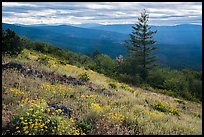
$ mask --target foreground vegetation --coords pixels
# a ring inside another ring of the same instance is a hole
[[[32,135],[36,134],[63,135],[71,134],[75,135],[84,134],[137,134],[141,135],[145,134],[202,134],[202,108],[201,104],[148,91],[143,89],[131,87],[126,84],[118,82],[112,79],[84,67],[74,66],[62,61],[61,59],[53,57],[53,55],[38,52],[34,50],[25,49],[16,57],[5,55],[3,56],[2,81],[2,125],[3,129],[2,134],[25,134]],[[64,106],[71,111],[70,115],[65,115],[68,113],[62,109],[58,109],[49,106],[56,104]],[[10,67],[5,66],[9,63]]]

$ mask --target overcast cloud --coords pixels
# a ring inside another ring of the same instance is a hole
[[[202,24],[202,2],[2,2],[2,23],[21,24],[74,24],[89,23],[112,24],[131,24],[136,23],[136,19],[140,14],[141,11],[145,8],[151,16],[149,20],[151,25],[171,25],[191,23],[196,24]]]

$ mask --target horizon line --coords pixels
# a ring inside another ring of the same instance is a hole
[[[114,25],[132,25],[128,23],[120,23],[122,24],[114,23],[110,24],[98,23],[77,23],[79,24],[75,23],[71,23],[73,24],[69,23],[65,24],[61,23],[49,24],[30,24],[16,23],[10,23],[2,22],[2,24],[18,25],[45,25],[52,26],[67,25],[76,25],[91,24],[96,24],[105,26]],[[182,24],[167,25],[153,25],[149,24],[149,26],[171,26],[186,25],[198,25],[202,26],[202,23],[180,23]],[[133,24],[135,24],[134,22]]]

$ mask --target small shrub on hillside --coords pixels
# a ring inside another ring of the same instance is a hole
[[[147,90],[152,91],[154,92],[155,90],[153,87],[147,84],[142,84],[141,87]]]
[[[170,107],[165,106],[165,105],[160,102],[158,102],[152,105],[152,107],[156,110],[163,112],[171,113],[175,115],[179,115],[179,114],[177,110]]]
[[[136,75],[134,76],[130,74],[125,74],[119,73],[117,77],[117,79],[121,81],[122,82],[130,84],[138,85],[141,84],[141,79],[139,75]]]
[[[186,101],[179,99],[175,98],[177,99],[174,100],[180,104],[186,104]]]
[[[83,73],[82,72],[79,76],[79,79],[86,82],[90,80],[90,78],[86,72]]]
[[[155,109],[162,112],[168,112],[168,108],[160,102],[158,102],[152,105],[154,109]]]
[[[116,89],[117,87],[115,83],[114,82],[110,82],[109,85],[111,88]]]
[[[59,63],[63,65],[66,65],[67,63],[68,62],[64,60],[60,60]]]
[[[86,134],[90,133],[92,129],[92,127],[91,123],[89,123],[86,121],[81,121],[77,123],[77,128],[79,128]]]
[[[125,84],[123,84],[122,83],[121,88],[129,91],[134,92],[134,89],[129,86]]]
[[[25,54],[23,51],[21,55],[20,53],[18,57],[24,59],[30,60],[29,56],[27,55],[29,54]]]
[[[177,110],[172,108],[168,111],[174,115],[178,115],[179,117],[179,114]]]
[[[38,59],[37,61],[42,64],[47,65],[48,65],[49,61],[49,58],[45,55],[41,55]]]

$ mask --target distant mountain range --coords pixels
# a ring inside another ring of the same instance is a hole
[[[88,23],[84,24],[71,24],[71,26],[73,26],[83,28],[87,28],[98,27],[103,26],[103,25],[95,23]]]
[[[22,36],[25,36],[33,40],[35,40],[47,42],[54,44],[57,46],[71,50],[75,52],[84,53],[91,53],[95,51],[95,50],[99,50],[103,53],[110,55],[111,57],[115,57],[119,54],[124,54],[126,49],[119,43],[121,43],[121,39],[126,39],[124,38],[128,35],[105,31],[97,30],[93,30],[81,28],[65,25],[52,26],[50,25],[36,25],[38,26],[30,25],[31,26],[26,25],[26,27],[22,25],[18,25],[8,24],[3,23],[2,26],[5,29],[9,28],[13,30],[18,34]],[[111,49],[114,48],[114,51]]]
[[[36,25],[19,25],[2,23],[2,27],[5,29],[9,28],[13,30],[18,34],[22,36],[25,36],[33,40],[37,40],[51,43],[63,48],[67,48],[75,52],[84,53],[82,54],[90,53],[97,49],[103,53],[107,54],[114,58],[120,54],[125,55],[126,53],[126,49],[123,44],[125,39],[126,41],[129,37],[128,34],[131,33],[133,24],[121,24],[111,25],[89,24],[82,24],[73,26],[69,25],[48,25],[44,24]],[[154,39],[157,40],[157,46],[161,49],[156,52],[159,58],[161,65],[174,67],[179,68],[189,67],[195,69],[201,69],[202,63],[202,25],[182,24],[184,25],[170,26],[151,26],[153,30],[157,30]]]

